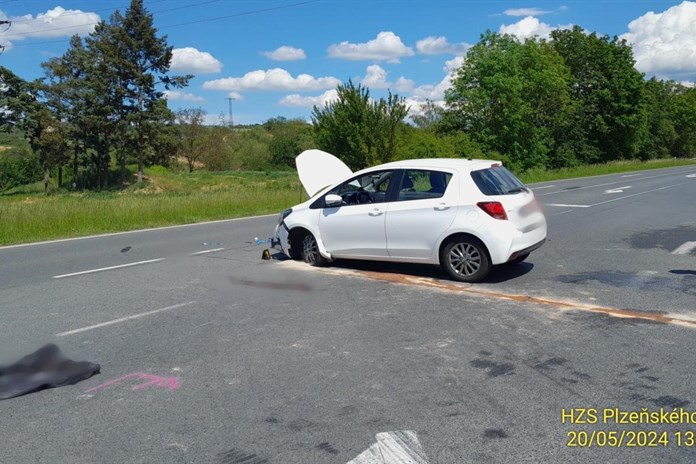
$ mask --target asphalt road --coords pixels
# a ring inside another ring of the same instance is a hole
[[[469,286],[451,283],[431,267],[344,262],[319,271],[291,261],[262,261],[253,239],[269,235],[277,218],[265,217],[0,249],[0,365],[53,341],[71,358],[101,363],[103,373],[76,385],[39,392],[0,402],[0,463],[346,463],[372,445],[378,432],[414,430],[430,463],[529,462],[694,462],[696,450],[688,439],[696,424],[611,424],[573,424],[560,422],[563,408],[620,408],[625,411],[696,410],[693,381],[696,322],[696,253],[683,244],[696,241],[696,166],[532,185],[549,220],[549,242],[519,266],[498,269],[485,283]],[[595,446],[568,447],[569,432],[667,432],[668,446]]]

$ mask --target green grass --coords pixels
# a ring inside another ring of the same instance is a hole
[[[595,176],[627,172],[674,167],[696,164],[693,160],[685,159],[666,159],[662,160],[653,160],[645,162],[635,161],[621,161],[598,165],[590,165],[553,170],[546,170],[542,169],[532,170],[519,174],[518,177],[525,183],[534,183],[574,178]]]
[[[149,181],[142,189],[132,186],[121,192],[83,193],[59,193],[50,195],[17,193],[0,196],[0,245],[4,245],[127,230],[247,216],[278,212],[305,199],[304,193],[294,172],[268,173],[213,173],[175,174],[163,172],[149,172]]]
[[[42,182],[17,188],[0,195],[0,246],[21,243],[161,226],[182,224],[278,212],[307,199],[294,171],[272,172],[174,173],[155,167],[146,171],[147,181],[142,185],[133,185],[120,191],[68,193],[63,190],[44,196]],[[519,178],[528,183],[696,164],[689,160],[660,160],[643,163],[637,162],[622,162],[550,171],[541,170],[524,173]]]

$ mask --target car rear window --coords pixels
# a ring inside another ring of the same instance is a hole
[[[483,194],[489,196],[515,194],[528,190],[523,183],[518,179],[508,170],[502,166],[497,166],[471,172],[471,176],[478,188]]]

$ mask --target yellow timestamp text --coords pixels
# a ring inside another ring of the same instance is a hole
[[[566,433],[566,446],[584,448],[596,447],[619,448],[623,447],[628,448],[661,447],[673,446],[682,447],[696,447],[696,432],[692,430],[678,431],[632,430],[571,430]]]

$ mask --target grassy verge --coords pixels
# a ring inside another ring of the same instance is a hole
[[[242,172],[177,174],[154,168],[146,172],[147,180],[144,186],[132,186],[122,191],[91,193],[57,193],[47,196],[42,193],[42,183],[22,187],[0,195],[0,246],[21,243],[161,226],[192,223],[201,221],[275,213],[306,199],[295,172]],[[525,173],[519,176],[526,183],[549,181],[563,179],[696,164],[689,160],[661,160],[646,163],[634,162],[622,162],[550,171],[534,171]]]
[[[590,165],[554,170],[530,170],[517,176],[525,183],[533,183],[575,178],[582,177],[587,177],[627,172],[683,166],[696,164],[693,160],[683,159],[666,159],[664,160],[654,160],[645,162],[635,161],[621,161],[598,165]]]
[[[80,193],[60,193],[47,196],[40,194],[17,194],[0,196],[0,245],[4,245],[127,230],[247,216],[278,212],[305,199],[295,173],[240,173],[179,175],[166,173],[149,173],[149,183],[143,188],[132,187],[122,192]]]

